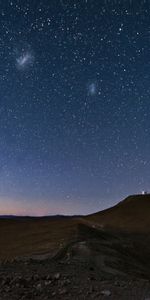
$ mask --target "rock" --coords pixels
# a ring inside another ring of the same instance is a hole
[[[124,285],[123,283],[118,281],[117,279],[114,283],[114,286],[121,287],[125,286]]]
[[[71,283],[70,279],[65,279],[64,283],[66,284],[64,285],[67,285]]]
[[[111,296],[111,292],[108,290],[103,290],[102,292],[101,290],[101,295],[107,296]]]
[[[37,290],[40,291],[41,291],[42,287],[42,284],[40,283],[38,283],[36,287]]]
[[[15,284],[16,288],[19,288],[21,286],[19,285],[21,284],[17,283]]]
[[[51,280],[47,280],[44,282],[45,286],[51,285],[50,284],[53,282]]]
[[[54,279],[59,280],[60,278],[60,273],[56,273],[54,276]]]

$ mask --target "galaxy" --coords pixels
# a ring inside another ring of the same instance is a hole
[[[16,68],[19,70],[23,70],[21,71],[28,70],[28,68],[33,66],[34,60],[34,56],[33,51],[30,46],[30,45],[26,43],[21,41],[22,42],[18,42],[18,43],[14,48],[13,53],[14,51],[14,57],[16,64]]]
[[[30,215],[61,214],[86,214],[101,210],[113,205],[130,194],[142,193],[143,190],[149,191],[150,171],[150,123],[149,119],[150,105],[150,1],[80,0],[68,1],[64,0],[50,1],[46,0],[36,1],[7,0],[0,3],[0,100],[0,214],[26,214]]]
[[[91,96],[96,94],[97,90],[97,88],[96,83],[93,82],[89,84],[88,85],[87,89],[88,87],[88,95],[92,95]]]
[[[26,54],[22,55],[16,59],[17,66],[19,69],[23,69],[27,67],[29,65],[30,65],[33,59],[31,55],[29,54],[31,53],[24,53]]]

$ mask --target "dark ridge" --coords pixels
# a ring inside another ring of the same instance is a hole
[[[0,219],[57,219],[55,220],[60,219],[66,219],[79,218],[84,216],[78,215],[71,215],[73,216],[69,215],[70,216],[66,215],[60,215],[44,216],[24,216],[8,215],[0,215]]]
[[[149,232],[150,230],[150,194],[144,194],[138,195],[132,195],[128,197],[114,206],[105,210],[89,215],[84,218],[87,220],[94,223],[98,224],[103,227],[103,226],[108,228],[115,229],[139,232]]]

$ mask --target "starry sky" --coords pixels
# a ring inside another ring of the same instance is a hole
[[[143,190],[149,190],[150,176],[150,69],[150,2],[145,0],[117,0],[38,0],[0,0],[0,214],[38,215],[53,214],[86,214],[101,210],[115,204],[129,194],[139,193]]]

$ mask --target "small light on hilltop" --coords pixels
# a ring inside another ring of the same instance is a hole
[[[148,194],[148,192],[144,190],[142,191],[142,195],[144,195]]]

